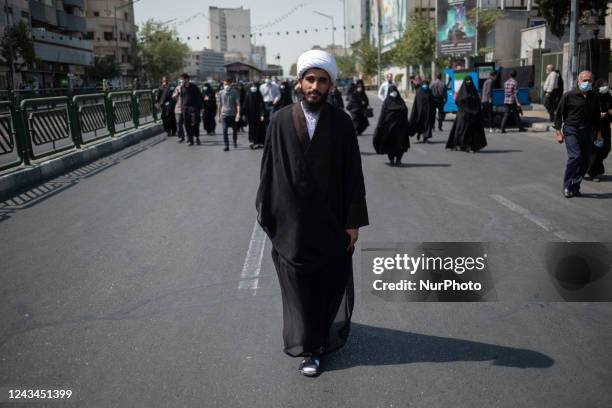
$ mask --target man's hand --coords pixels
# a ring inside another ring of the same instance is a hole
[[[265,121],[265,116],[261,115],[263,116],[260,116],[260,121],[263,122]]]
[[[604,118],[607,114],[607,112],[601,112],[600,115],[601,118]]]
[[[347,252],[351,250],[352,246],[353,248],[358,239],[359,231],[358,229],[346,229],[346,231],[349,235],[351,239],[348,247],[347,248]]]
[[[240,115],[241,114],[237,113],[235,119],[236,122],[240,122]]]
[[[555,137],[557,142],[561,144],[563,143],[564,139],[564,137],[562,131],[557,129],[555,132]]]

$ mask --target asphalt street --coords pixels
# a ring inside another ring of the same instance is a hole
[[[129,407],[612,407],[612,305],[608,303],[514,302],[480,303],[369,303],[357,292],[351,337],[344,349],[323,361],[324,374],[313,380],[297,373],[298,360],[282,354],[282,309],[280,291],[270,255],[270,243],[255,225],[255,198],[262,150],[250,151],[244,132],[239,137],[239,148],[224,152],[221,135],[202,137],[203,145],[191,147],[160,135],[51,181],[0,205],[0,392],[10,388],[72,389],[71,400],[49,402],[48,406]],[[432,144],[413,144],[399,168],[387,166],[386,157],[374,154],[371,141],[376,116],[360,141],[371,225],[361,231],[360,242],[479,241],[507,243],[516,256],[515,267],[530,270],[534,243],[552,241],[611,241],[612,176],[608,175],[600,183],[584,182],[582,198],[565,199],[561,193],[566,150],[555,142],[552,133],[487,133],[488,147],[477,154],[445,151],[444,144],[452,122],[445,122],[443,132],[435,132]],[[363,275],[355,259],[356,289]],[[1,406],[45,406],[20,402]],[[381,104],[371,97],[377,115]]]

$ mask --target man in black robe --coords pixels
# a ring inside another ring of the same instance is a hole
[[[399,93],[395,85],[390,85],[387,90],[387,95],[383,104],[377,127],[374,132],[373,145],[377,154],[387,154],[390,166],[401,166],[401,159],[403,155],[408,149],[410,145],[409,134],[408,109],[403,99]]]
[[[433,127],[435,126],[435,114],[436,106],[428,81],[423,81],[415,97],[410,117],[410,136],[417,134],[417,141],[420,141],[422,135],[423,139],[423,143],[427,143],[432,136]]]
[[[248,137],[251,149],[256,149],[264,147],[265,133],[265,107],[262,94],[259,90],[259,84],[251,84],[243,105],[241,111],[245,121],[248,125]]]
[[[456,98],[456,102],[458,110],[446,144],[446,149],[459,150],[473,153],[485,147],[487,143],[482,120],[480,98],[470,75],[464,79]]]
[[[310,50],[300,56],[297,63],[299,83],[304,95],[303,101],[287,106],[275,114],[268,128],[262,159],[260,181],[256,202],[259,223],[272,242],[272,256],[279,280],[283,304],[283,336],[285,353],[291,356],[304,358],[299,367],[302,375],[315,376],[320,373],[320,357],[345,345],[348,337],[354,299],[352,256],[360,228],[369,224],[365,196],[365,190],[358,142],[350,119],[346,113],[325,102],[330,85],[337,76],[337,67],[333,56],[321,50]]]

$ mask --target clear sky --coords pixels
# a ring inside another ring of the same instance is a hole
[[[250,9],[252,30],[255,34],[261,32],[262,36],[256,35],[253,42],[257,45],[265,45],[267,49],[267,63],[277,63],[275,56],[280,53],[280,62],[283,67],[285,75],[288,75],[291,64],[295,62],[300,54],[316,45],[324,47],[332,43],[331,20],[312,12],[317,11],[334,17],[334,23],[338,28],[335,34],[335,45],[343,46],[343,0],[242,0],[238,1],[226,0],[209,1],[195,0],[140,0],[134,4],[136,23],[139,24],[151,18],[163,22],[177,18],[171,25],[177,23],[176,29],[185,42],[195,51],[211,45],[206,38],[209,33],[209,24],[206,17],[199,16],[189,21],[184,21],[201,12],[208,16],[208,6],[227,7],[241,7]],[[346,7],[359,7],[360,0],[346,0]],[[300,4],[304,4],[281,21],[275,22]],[[274,23],[268,27],[257,30],[257,26],[266,25]],[[307,34],[302,33],[304,29],[308,30]],[[195,40],[196,36],[200,36],[200,40]],[[275,33],[281,31],[280,37]],[[186,37],[192,37],[189,42]],[[316,27],[319,31],[313,32]],[[288,36],[285,31],[291,32]],[[300,29],[300,34],[295,33]]]

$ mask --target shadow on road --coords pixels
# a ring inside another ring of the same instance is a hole
[[[385,162],[385,163],[388,167],[403,168],[408,168],[429,167],[451,167],[451,164],[443,163],[402,163],[398,165],[392,166],[389,162]]]
[[[515,149],[484,149],[477,152],[478,153],[480,154],[485,153],[510,153],[523,152],[523,150]]]
[[[584,198],[603,199],[611,199],[612,197],[612,193],[581,193],[581,196]]]
[[[341,370],[357,366],[372,366],[393,365],[417,363],[444,363],[460,361],[473,361],[477,362],[491,360],[494,366],[525,368],[548,368],[554,364],[554,360],[546,355],[532,350],[509,347],[454,338],[426,335],[355,323],[351,323],[351,335],[345,347],[338,352],[331,355],[325,360],[325,371]]]

